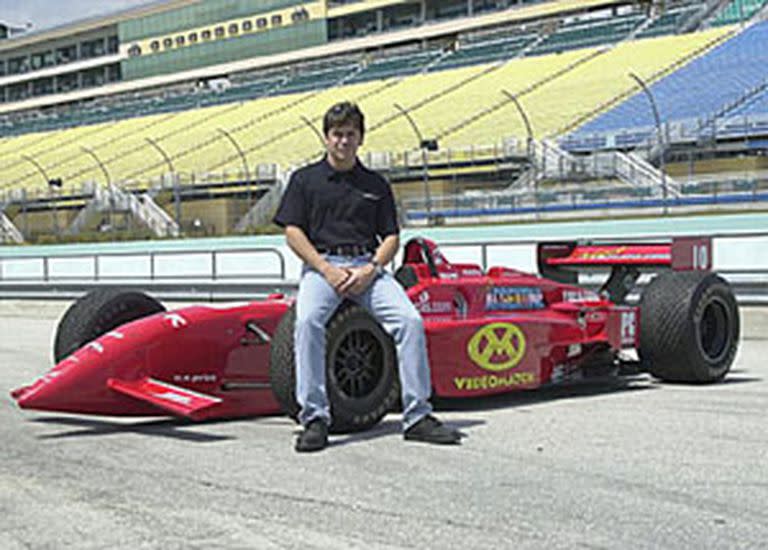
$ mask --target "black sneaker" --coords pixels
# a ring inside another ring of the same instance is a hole
[[[445,426],[437,419],[431,415],[427,415],[404,432],[404,440],[418,441],[437,444],[460,444],[461,436],[460,432]]]
[[[328,427],[325,421],[319,418],[311,421],[298,436],[296,440],[295,449],[298,452],[313,452],[323,450],[328,444]]]

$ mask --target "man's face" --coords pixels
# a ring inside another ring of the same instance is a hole
[[[362,143],[362,137],[360,132],[356,125],[351,123],[338,126],[331,127],[325,137],[327,152],[332,161],[337,164],[348,164],[353,163],[356,158],[358,149]]]

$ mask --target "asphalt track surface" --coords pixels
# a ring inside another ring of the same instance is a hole
[[[0,549],[224,548],[229,549],[314,548],[623,548],[767,548],[768,534],[768,341],[745,339],[733,370],[725,383],[700,387],[660,384],[643,375],[624,381],[604,381],[473,401],[442,403],[439,416],[468,434],[462,446],[450,448],[403,442],[396,414],[365,434],[333,437],[330,449],[315,455],[297,455],[293,450],[293,423],[281,417],[194,424],[172,419],[118,419],[19,411],[6,392],[37,377],[50,367],[51,337],[56,320],[4,314],[0,313]]]

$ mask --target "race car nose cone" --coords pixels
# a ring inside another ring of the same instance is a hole
[[[11,396],[16,400],[19,407],[23,409],[43,409],[47,400],[42,394],[50,393],[44,387],[42,383],[39,381],[31,385],[16,389],[11,392]]]
[[[16,401],[19,407],[25,409],[52,410],[59,410],[64,403],[72,399],[67,397],[66,392],[62,391],[61,385],[57,383],[57,379],[61,372],[54,370],[41,377],[31,384],[11,391],[11,395]]]
[[[18,401],[21,397],[29,388],[29,386],[24,386],[19,388],[18,388],[11,391],[10,394],[13,399]]]

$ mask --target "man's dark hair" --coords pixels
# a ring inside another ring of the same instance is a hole
[[[356,126],[360,132],[362,138],[365,130],[364,125],[364,115],[357,105],[348,101],[335,104],[325,113],[323,121],[323,132],[326,137],[332,128],[348,124],[352,124]]]

